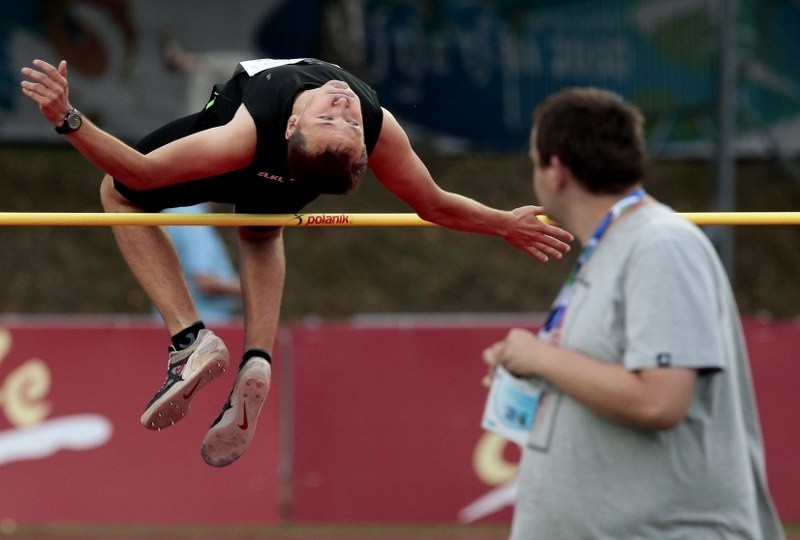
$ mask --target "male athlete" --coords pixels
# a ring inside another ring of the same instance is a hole
[[[241,61],[228,83],[217,85],[203,111],[171,122],[147,136],[132,148],[100,129],[73,107],[69,99],[66,60],[54,66],[38,59],[23,69],[22,91],[37,103],[43,116],[88,159],[106,173],[101,185],[102,204],[107,212],[150,212],[207,201],[233,204],[237,213],[296,213],[322,193],[345,194],[355,190],[368,166],[388,190],[408,204],[423,219],[455,230],[500,236],[542,261],[563,256],[573,235],[539,220],[541,208],[529,205],[509,211],[501,211],[439,188],[392,114],[381,106],[374,89],[338,66],[313,59]],[[160,430],[182,419],[197,391],[224,371],[228,364],[228,352],[223,342],[200,321],[172,244],[161,228],[125,226],[112,229],[127,264],[161,314],[172,341],[166,381],[140,418],[145,427]],[[249,445],[271,380],[271,352],[276,336],[285,269],[281,228],[239,228],[240,265],[245,321],[244,353],[230,397],[202,443],[201,455],[212,466],[226,466],[240,457]]]

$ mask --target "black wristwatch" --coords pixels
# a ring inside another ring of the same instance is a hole
[[[55,131],[60,134],[65,134],[77,131],[81,127],[83,120],[83,116],[76,108],[72,108],[65,116],[62,125],[59,127],[55,127]]]

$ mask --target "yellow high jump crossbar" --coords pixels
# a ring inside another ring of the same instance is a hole
[[[297,214],[233,214],[217,213],[207,214],[139,213],[101,213],[39,212],[0,212],[0,226],[146,226],[179,225],[312,227],[347,226],[435,226],[413,213],[319,213]],[[800,212],[688,212],[679,214],[698,225],[776,226],[781,225],[800,225]],[[549,222],[544,216],[543,221]]]

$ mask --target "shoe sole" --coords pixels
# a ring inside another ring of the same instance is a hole
[[[201,455],[206,463],[215,467],[224,467],[234,462],[242,456],[252,441],[260,412],[270,389],[271,366],[264,360],[247,363],[237,377],[230,399],[233,406],[218,423],[209,430],[201,446]]]
[[[140,422],[148,429],[159,431],[173,425],[184,417],[188,411],[192,400],[202,388],[225,372],[229,363],[229,352],[220,338],[214,336],[208,342],[201,345],[195,353],[196,357],[192,360],[192,364],[198,364],[193,373],[181,383],[177,383],[166,393],[153,403],[143,415]]]

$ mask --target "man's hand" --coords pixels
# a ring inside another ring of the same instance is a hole
[[[505,238],[511,244],[529,253],[542,262],[547,262],[550,257],[557,259],[562,258],[563,254],[569,252],[570,246],[565,242],[571,242],[575,239],[572,234],[558,227],[546,223],[539,218],[544,213],[542,208],[537,206],[524,206],[512,210],[512,214],[517,218],[515,226]]]
[[[55,126],[58,127],[62,125],[65,116],[72,108],[68,98],[67,64],[65,60],[60,61],[58,68],[39,59],[32,61],[35,68],[27,67],[21,69],[21,73],[27,80],[20,82],[23,93],[37,103],[43,116]]]
[[[488,373],[482,382],[488,388],[497,365],[501,365],[510,373],[518,377],[542,377],[538,361],[545,348],[553,346],[541,340],[532,332],[526,329],[515,328],[510,330],[506,337],[485,349],[482,356],[484,361],[487,365]]]

